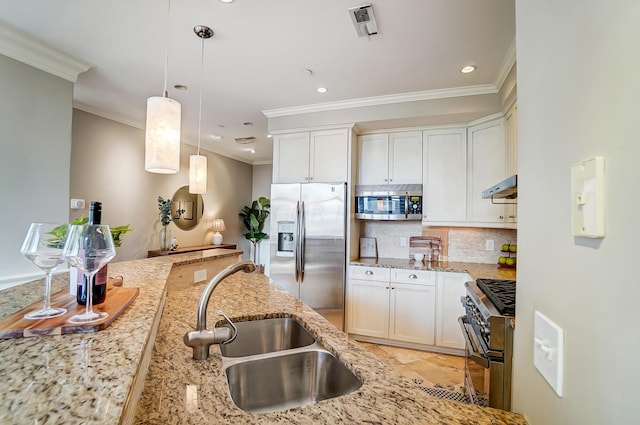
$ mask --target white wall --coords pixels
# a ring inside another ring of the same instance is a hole
[[[637,270],[640,202],[636,196],[640,179],[640,144],[638,137],[640,82],[639,74],[640,2],[634,0],[528,1],[517,1],[517,37],[519,128],[519,219],[518,228],[519,258],[515,344],[514,410],[523,413],[532,425],[593,424],[637,424],[640,413],[638,397],[640,339],[637,325],[640,293]],[[570,171],[573,163],[601,154],[606,160],[606,238],[594,240],[574,237],[571,233],[571,188]],[[563,397],[557,396],[532,365],[534,310],[541,311],[565,330],[565,388]]]
[[[0,225],[2,240],[0,247],[0,288],[8,282],[30,280],[44,273],[20,254],[19,250],[30,223],[36,221],[53,221],[66,222],[68,213],[69,185],[69,160],[71,148],[71,120],[73,85],[69,82],[4,56],[0,55],[0,177],[0,197],[3,201],[3,218]]]
[[[188,171],[189,155],[195,154],[195,147],[182,143],[180,170],[177,174],[167,175],[144,172],[144,131],[76,109],[73,114],[73,147],[71,155],[71,174],[70,195],[75,198],[83,198],[88,202],[94,200],[103,202],[102,222],[114,226],[130,224],[134,231],[123,236],[123,245],[118,249],[117,261],[145,258],[148,250],[159,249],[158,233],[161,228],[158,212],[157,197],[170,198],[181,187],[188,184]],[[169,227],[181,246],[212,244],[212,231],[207,228],[207,218],[223,218],[225,222],[224,242],[239,244],[243,239],[238,211],[251,200],[252,166],[211,152],[200,150],[208,159],[208,173],[207,192],[204,196],[204,220],[191,230],[183,231],[172,222]],[[71,219],[88,214],[88,209],[71,212]]]

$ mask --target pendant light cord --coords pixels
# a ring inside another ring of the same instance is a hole
[[[171,27],[170,22],[171,4],[171,0],[169,0],[168,3],[167,26],[167,38],[165,48],[165,53],[164,76],[164,84],[163,97],[167,98],[168,96],[167,86],[168,82],[168,56],[170,40],[170,33]]]
[[[201,66],[200,85],[199,108],[198,131],[198,140],[197,155],[200,155],[200,149],[201,129],[202,107],[202,102],[203,80],[204,56],[204,42],[205,38],[203,35],[201,38]]]

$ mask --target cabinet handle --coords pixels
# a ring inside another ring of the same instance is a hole
[[[509,215],[511,216],[507,216],[510,218],[515,218],[515,215]]]
[[[365,273],[365,275],[373,275],[373,272],[369,270],[368,269]]]
[[[408,276],[409,278],[413,279],[417,279],[417,276],[414,274],[412,274]]]

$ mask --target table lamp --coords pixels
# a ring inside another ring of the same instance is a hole
[[[224,222],[224,220],[220,218],[217,218],[213,220],[212,226],[212,230],[215,232],[213,236],[213,243],[214,245],[218,245],[222,244],[223,240],[223,237],[220,232],[226,230]]]

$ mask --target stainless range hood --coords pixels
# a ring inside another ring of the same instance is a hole
[[[482,192],[482,199],[513,199],[517,198],[517,175],[513,175],[497,184]]]

